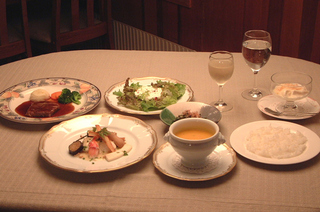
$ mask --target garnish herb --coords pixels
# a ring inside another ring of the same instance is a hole
[[[128,155],[127,151],[123,151],[123,155],[125,156],[129,156]]]
[[[102,137],[107,136],[111,133],[105,128],[104,128],[98,132],[101,138]]]

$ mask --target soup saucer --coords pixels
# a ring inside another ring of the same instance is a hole
[[[181,180],[188,181],[204,181],[214,179],[225,175],[231,171],[235,167],[236,163],[236,155],[232,148],[225,144],[217,146],[215,150],[209,155],[210,162],[204,167],[197,169],[192,169],[182,166],[179,161],[179,157],[172,147],[170,143],[165,143],[159,148],[154,152],[153,159],[153,163],[156,168],[162,173],[170,177]]]
[[[280,98],[274,95],[269,95],[262,98],[258,101],[257,105],[260,111],[265,114],[272,117],[285,120],[300,120],[310,118],[318,114],[320,110],[320,106],[318,102],[315,100],[309,97],[307,97],[303,99],[295,101],[295,104],[305,109],[305,114],[300,114],[295,116],[283,115],[282,114],[278,115],[271,113],[264,108],[269,108],[272,110],[276,111],[276,106],[280,103],[284,101],[280,99]]]

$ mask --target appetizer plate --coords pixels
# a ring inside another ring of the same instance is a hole
[[[125,83],[125,81],[118,83],[111,86],[105,93],[105,100],[108,105],[115,109],[119,111],[124,112],[131,114],[142,115],[154,115],[161,114],[159,113],[163,110],[148,111],[150,112],[141,111],[130,109],[120,105],[118,105],[118,101],[117,96],[112,93],[115,91],[123,90]],[[149,85],[152,83],[154,83],[159,80],[165,81],[169,81],[173,83],[178,83],[186,85],[186,89],[185,94],[177,101],[180,102],[186,102],[190,101],[193,97],[193,91],[190,86],[184,83],[174,79],[169,78],[153,77],[145,77],[143,78],[134,78],[130,79],[130,84],[139,82],[141,86],[142,85]]]
[[[0,116],[4,118],[15,122],[32,124],[36,124],[51,123],[58,122],[76,117],[87,113],[93,109],[99,104],[101,97],[101,92],[97,87],[90,83],[82,80],[69,78],[64,78],[54,77],[52,78],[44,78],[23,82],[6,89],[0,93]],[[61,116],[56,117],[40,118],[24,117],[15,112],[16,107],[25,102],[30,100],[30,96],[33,91],[40,88],[49,92],[50,94],[58,91],[62,91],[62,89],[67,88],[73,91],[78,91],[82,96],[80,105],[74,104],[75,110],[68,114]]]
[[[99,114],[95,115],[86,115],[62,122],[51,129],[41,137],[39,145],[39,150],[42,157],[50,163],[55,166],[62,169],[77,172],[91,173],[98,172],[106,172],[124,168],[139,162],[152,153],[157,143],[157,138],[156,133],[153,128],[141,120],[133,117],[119,115],[103,114]],[[106,127],[109,131],[113,131],[117,133],[119,137],[125,137],[127,143],[131,145],[132,149],[127,155],[113,161],[107,162],[109,161],[101,159],[99,160],[91,161],[80,159],[79,157],[70,155],[68,149],[70,144],[81,136],[86,135],[87,130],[92,129],[97,123],[102,127]]]
[[[242,156],[254,161],[263,163],[268,164],[279,165],[283,165],[294,164],[306,161],[316,156],[320,151],[320,140],[317,134],[307,128],[300,125],[289,122],[281,121],[258,121],[256,122],[252,122],[241,126],[232,132],[230,139],[230,143],[233,149]],[[275,127],[281,127],[284,129],[288,128],[288,129],[301,132],[307,139],[307,148],[302,154],[295,157],[282,159],[269,158],[260,156],[253,153],[247,150],[246,145],[246,140],[249,135],[251,131],[264,127],[270,126]]]
[[[179,180],[190,181],[204,181],[214,179],[225,175],[231,171],[235,167],[236,163],[236,155],[232,148],[225,144],[217,146],[215,150],[214,150],[212,154],[217,154],[219,159],[217,166],[213,169],[203,173],[192,173],[184,172],[178,169],[174,165],[174,161],[177,156],[177,154],[172,147],[170,143],[166,142],[168,143],[163,144],[159,149],[157,149],[153,155],[153,163],[156,168],[162,173],[168,176]]]
[[[175,118],[180,115],[186,110],[190,110],[190,112],[198,112],[201,116],[203,118],[211,120],[217,123],[220,121],[222,116],[220,111],[215,107],[204,103],[198,102],[181,102],[169,106],[164,109],[160,114],[160,118],[165,124],[170,125],[174,122]]]
[[[318,114],[320,110],[320,106],[319,106],[318,102],[308,97],[294,102],[299,106],[302,106],[305,110],[305,112],[310,112],[315,113],[311,115],[309,114],[300,114],[297,116],[287,116],[281,115],[277,116],[266,111],[267,110],[263,109],[267,107],[273,110],[275,110],[276,106],[282,101],[285,101],[274,95],[269,95],[264,97],[259,100],[257,105],[260,111],[267,115],[280,119],[287,120],[300,120],[310,118]]]

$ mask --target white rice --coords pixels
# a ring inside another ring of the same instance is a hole
[[[46,100],[50,98],[50,95],[46,90],[42,89],[38,89],[32,92],[30,97],[30,101],[37,102],[45,101]]]
[[[291,130],[289,129],[285,129],[281,127],[272,127],[270,124],[269,126],[260,128],[256,130],[252,131],[246,139],[247,141],[246,146],[247,150],[255,154],[260,156],[269,158],[282,159],[295,157],[303,153],[307,147],[306,145],[307,139],[303,134],[298,131]]]

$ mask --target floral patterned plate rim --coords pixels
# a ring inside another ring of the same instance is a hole
[[[58,122],[76,117],[87,113],[96,107],[99,103],[101,99],[101,93],[99,89],[94,85],[86,81],[78,79],[63,77],[52,77],[48,78],[41,78],[23,82],[13,86],[6,89],[0,93],[0,116],[6,119],[16,122],[21,123],[36,124],[53,123]],[[50,94],[57,91],[67,88],[73,91],[78,91],[82,96],[80,105],[74,105],[75,108],[73,112],[65,115],[55,117],[39,118],[26,117],[22,116],[15,112],[16,107],[24,102],[29,101],[30,96],[33,91],[40,88],[47,90]]]

